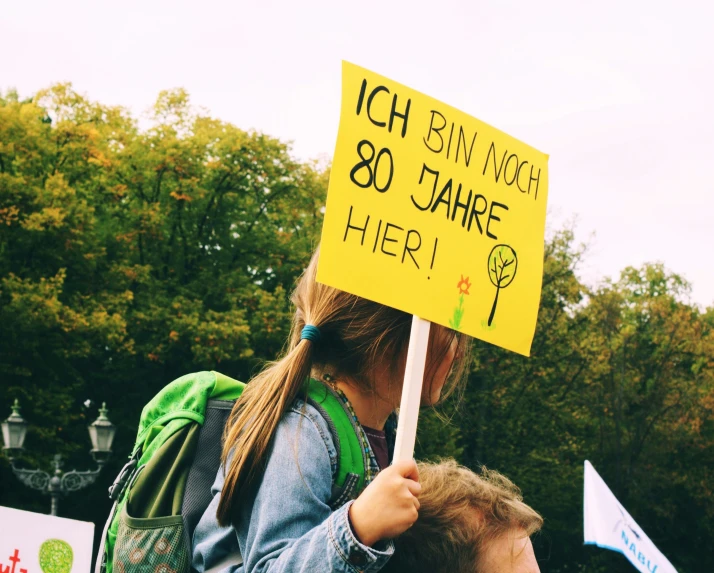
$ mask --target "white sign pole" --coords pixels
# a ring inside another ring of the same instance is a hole
[[[413,458],[424,374],[430,327],[431,323],[414,315],[411,330],[400,407],[394,454],[394,461],[408,460]]]

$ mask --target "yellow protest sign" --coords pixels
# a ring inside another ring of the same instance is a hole
[[[340,126],[330,179],[317,277],[318,281],[438,323],[524,355],[529,355],[537,318],[542,280],[545,219],[548,188],[547,155],[467,114],[398,83],[344,61]]]

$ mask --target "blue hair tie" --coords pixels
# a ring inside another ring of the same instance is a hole
[[[306,324],[303,328],[301,332],[301,340],[308,340],[315,344],[319,342],[321,338],[321,333],[318,327],[312,325]]]

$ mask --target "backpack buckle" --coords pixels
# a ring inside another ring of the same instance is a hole
[[[136,469],[140,456],[140,450],[137,450],[132,456],[130,460],[125,464],[115,480],[108,490],[110,499],[114,501],[118,500],[121,496]]]

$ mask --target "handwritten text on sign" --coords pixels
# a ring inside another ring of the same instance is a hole
[[[418,92],[345,61],[343,65],[343,90],[340,126],[330,180],[318,271],[318,281],[405,311],[528,356],[537,319],[542,277],[544,229],[548,186],[547,155],[466,114]]]

